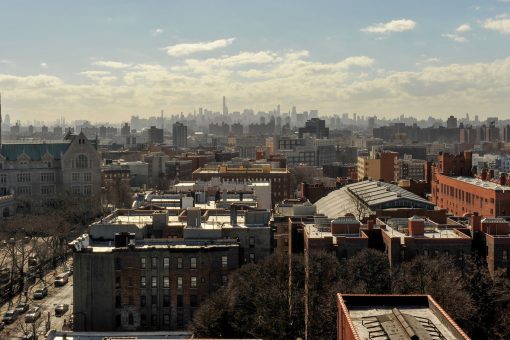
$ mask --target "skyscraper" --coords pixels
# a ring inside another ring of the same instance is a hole
[[[173,124],[172,135],[173,141],[173,145],[176,147],[186,147],[187,145],[187,126],[180,122],[177,122]]]
[[[228,108],[226,104],[226,98],[227,97],[223,96],[223,114],[226,115],[228,114]]]

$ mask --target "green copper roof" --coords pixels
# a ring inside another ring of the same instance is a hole
[[[68,141],[63,143],[41,143],[11,144],[5,144],[1,145],[1,153],[7,160],[12,161],[17,160],[20,155],[24,153],[33,161],[41,160],[43,156],[47,153],[51,154],[55,160],[59,160],[62,154],[66,151],[70,144]]]

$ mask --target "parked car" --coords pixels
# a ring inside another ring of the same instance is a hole
[[[36,306],[34,307],[32,307],[27,313],[25,317],[25,323],[32,323],[36,321],[41,315],[41,311],[40,307]]]
[[[14,308],[13,310],[9,310],[4,314],[3,318],[3,322],[6,324],[10,324],[17,320],[18,314]]]
[[[56,277],[55,276],[54,284],[56,287],[59,286],[63,286],[68,283],[68,276],[66,273],[62,273],[64,274],[61,274]]]
[[[69,309],[69,305],[67,304],[57,304],[55,308],[55,316],[59,317],[65,314]]]
[[[48,292],[48,289],[45,287],[38,289],[34,292],[33,297],[34,299],[38,300],[42,299],[47,296]]]
[[[29,310],[29,304],[27,303],[19,303],[15,308],[16,312],[17,310],[18,315],[20,315],[24,313]]]
[[[35,340],[36,338],[33,333],[30,332],[30,333],[23,335],[24,336],[20,339],[25,340]]]

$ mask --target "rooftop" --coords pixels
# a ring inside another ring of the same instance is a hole
[[[390,218],[385,221],[385,229],[381,228],[385,233],[392,237],[400,237],[402,245],[404,242],[404,238],[407,237],[436,239],[453,238],[459,239],[468,237],[463,237],[462,235],[455,231],[455,228],[463,228],[463,225],[439,225],[432,221],[428,219],[423,219],[425,225],[424,236],[407,236],[408,224],[408,218]]]
[[[467,335],[458,327],[430,296],[424,295],[338,295],[339,308],[343,308],[351,322],[351,326],[359,339],[379,338],[390,339],[445,339],[449,340],[460,339],[468,339]]]
[[[376,209],[399,208],[423,208],[431,210],[434,209],[434,205],[425,199],[402,188],[396,185],[384,182],[368,180],[347,185],[330,193],[315,203],[317,207],[318,212],[325,214],[329,217],[334,218],[348,214],[352,214],[357,217],[363,209],[367,214],[375,212]]]
[[[484,181],[480,179],[471,177],[459,176],[457,177],[449,177],[451,178],[460,181],[486,189],[498,191],[506,191],[510,190],[510,186],[506,186],[496,183],[489,181]]]

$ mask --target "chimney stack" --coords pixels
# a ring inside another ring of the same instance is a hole
[[[481,231],[481,221],[482,217],[476,212],[472,214],[470,218],[470,224],[472,231],[473,232],[477,231]]]
[[[421,218],[417,216],[413,216],[408,219],[408,235],[411,236],[422,236],[424,235],[425,223],[424,219]]]

